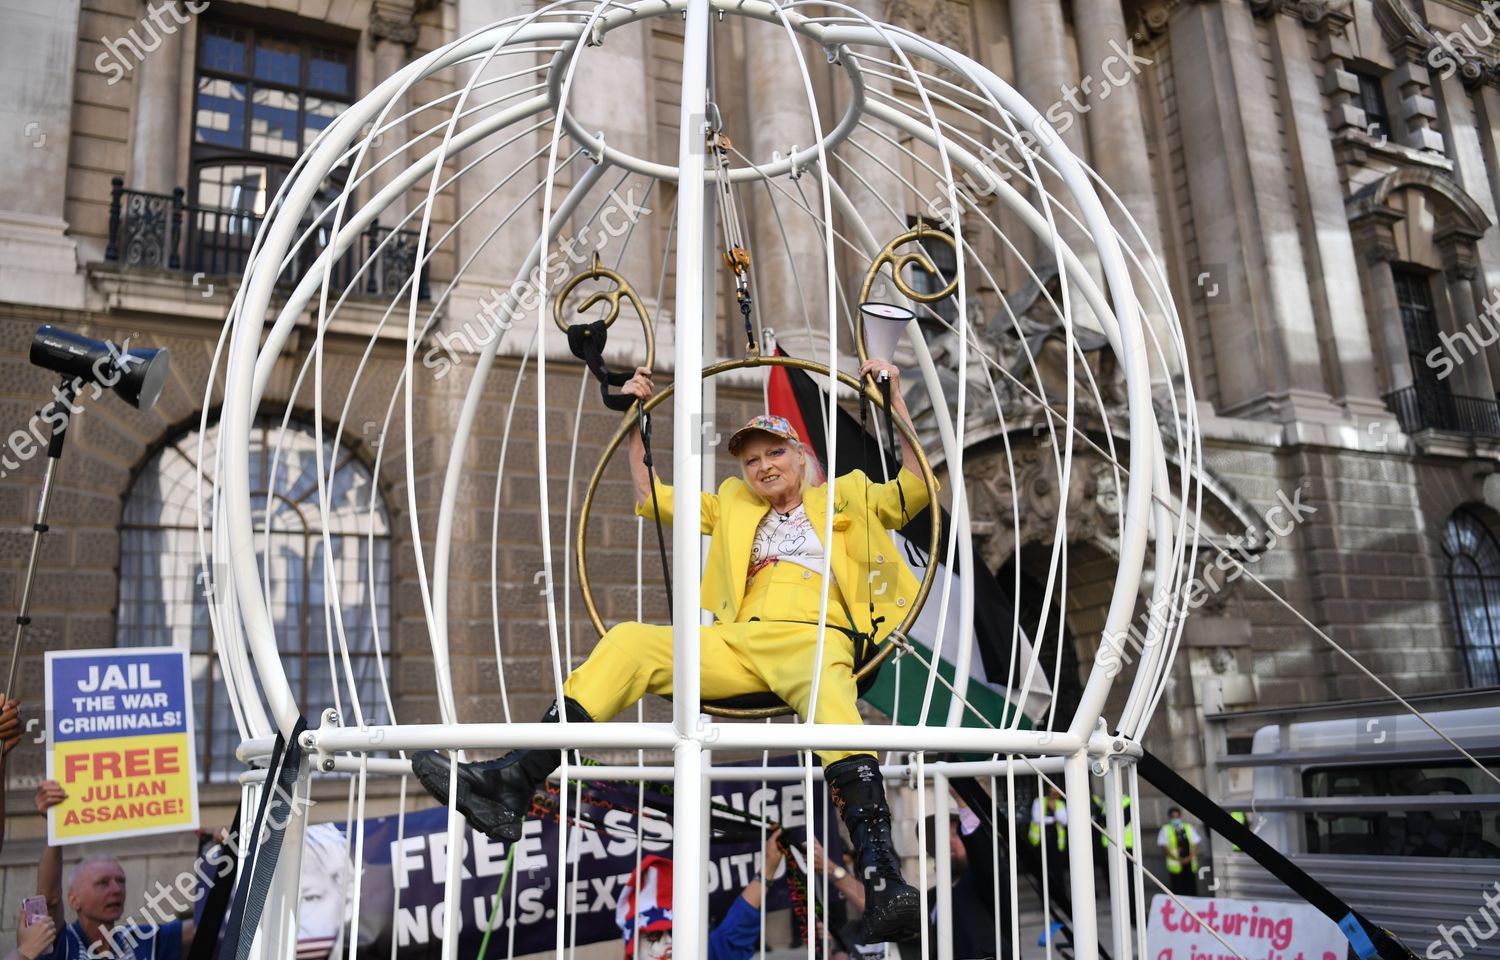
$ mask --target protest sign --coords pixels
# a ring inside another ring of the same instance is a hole
[[[557,784],[540,797],[514,849],[465,828],[460,909],[458,956],[475,957],[493,916],[494,929],[484,954],[488,960],[555,950],[560,883],[566,942],[579,945],[621,938],[615,920],[615,907],[640,858],[654,853],[672,856],[671,784],[610,784],[584,779],[581,809],[577,784],[568,793],[567,876],[558,877],[559,828]],[[363,878],[357,911],[359,948],[362,955],[389,956],[393,939],[399,960],[434,960],[441,955],[448,856],[446,807],[365,821]],[[802,781],[773,783],[716,783],[712,798],[725,808],[744,812],[742,817],[717,815],[707,871],[711,918],[722,918],[733,901],[761,870],[760,820],[778,822],[799,841],[810,815]],[[347,896],[346,862],[321,856],[304,858],[302,898]],[[786,882],[773,884],[768,909],[783,909],[791,905]],[[822,791],[818,788],[811,808],[818,835],[824,837]],[[327,883],[310,878],[308,866],[326,862]],[[496,914],[496,893],[509,869],[509,877]],[[832,862],[839,862],[839,844],[831,844]],[[587,768],[574,767],[570,773],[586,778]],[[326,929],[304,935],[330,937]]]
[[[1248,960],[1344,960],[1349,943],[1336,924],[1317,909],[1304,903],[1179,897],[1191,913],[1186,913],[1169,896],[1157,895],[1152,900],[1147,935],[1149,960],[1232,960],[1236,954]],[[1223,938],[1224,943],[1203,927],[1205,923]]]
[[[197,828],[196,769],[187,652],[171,647],[46,652],[46,701],[49,706],[47,776],[60,784],[68,798],[48,811],[48,842],[60,845]]]

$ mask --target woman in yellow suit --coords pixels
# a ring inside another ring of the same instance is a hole
[[[701,628],[701,695],[708,701],[770,691],[807,719],[817,678],[816,721],[859,725],[852,632],[880,642],[900,623],[920,589],[887,532],[927,506],[928,498],[916,454],[902,437],[903,466],[895,480],[876,484],[858,470],[835,480],[832,548],[825,549],[827,494],[824,485],[811,486],[807,455],[795,431],[784,418],[760,414],[730,438],[728,452],[740,460],[743,476],[726,479],[716,494],[700,494],[700,530],[711,537],[700,593],[702,606],[714,614],[715,624]],[[920,924],[918,892],[904,881],[891,840],[891,819],[876,758],[870,753],[819,751],[833,799],[849,830],[866,892],[864,943],[905,939],[916,934]],[[563,685],[569,722],[610,719],[648,693],[671,695],[673,674],[672,627],[631,622],[615,625]],[[516,750],[495,761],[460,764],[456,804],[475,828],[498,840],[517,841],[536,790],[562,759],[556,750]],[[632,431],[630,464],[640,515],[651,519],[653,484],[663,523],[673,522],[674,493],[645,467],[641,436]],[[445,754],[428,750],[413,756],[413,772],[435,798],[448,801],[450,767]],[[893,412],[911,425],[894,365],[871,359],[859,374],[890,377]],[[818,623],[825,558],[832,573],[822,657],[817,663]],[[641,368],[621,390],[645,402],[654,391],[650,369]],[[557,720],[556,704],[545,719]]]

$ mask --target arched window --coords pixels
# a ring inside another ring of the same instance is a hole
[[[119,646],[176,646],[190,649],[200,753],[200,775],[207,780],[228,780],[239,771],[234,754],[240,738],[214,646],[198,540],[199,432],[194,428],[162,448],[144,467],[128,494],[121,534],[121,564],[117,635]],[[282,435],[280,420],[261,419],[254,432],[249,457],[256,543],[285,670],[299,703],[309,719],[333,704],[332,679],[338,677],[345,714],[352,718],[337,632],[331,632],[332,605],[325,614],[324,523],[320,517],[315,436],[310,425],[292,420]],[[376,655],[389,656],[390,543],[388,514],[367,467],[325,432],[324,463],[331,477],[327,526],[351,670],[367,723],[383,723],[388,719]],[[211,497],[217,424],[203,436],[202,496]],[[269,504],[271,526],[269,542],[262,535]],[[280,447],[273,485],[273,456]]]
[[[1468,684],[1472,686],[1488,686],[1500,683],[1500,547],[1492,534],[1479,518],[1464,510],[1458,510],[1448,520],[1443,539],[1445,581],[1456,630],[1458,644]]]

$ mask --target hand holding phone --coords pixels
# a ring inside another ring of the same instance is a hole
[[[39,895],[34,895],[24,899],[22,905],[22,926],[29,926],[38,919],[45,918],[50,916],[45,896]]]

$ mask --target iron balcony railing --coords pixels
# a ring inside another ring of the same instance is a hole
[[[1430,429],[1487,437],[1500,437],[1500,405],[1494,397],[1474,397],[1454,395],[1443,388],[1429,384],[1417,384],[1390,393],[1384,398],[1388,409],[1395,415],[1403,432],[1410,434]]]
[[[184,189],[179,187],[169,195],[125,189],[122,177],[112,179],[109,233],[104,259],[132,268],[155,268],[213,277],[242,275],[264,217],[249,212],[186,204]],[[355,292],[375,296],[392,296],[401,291],[416,270],[418,234],[414,231],[386,229],[374,221],[332,267],[331,290],[342,291],[367,260],[374,259],[358,278]],[[315,263],[328,241],[329,229],[322,225],[304,245],[282,278],[287,283],[297,282]],[[429,299],[426,271],[417,277],[419,298]]]

